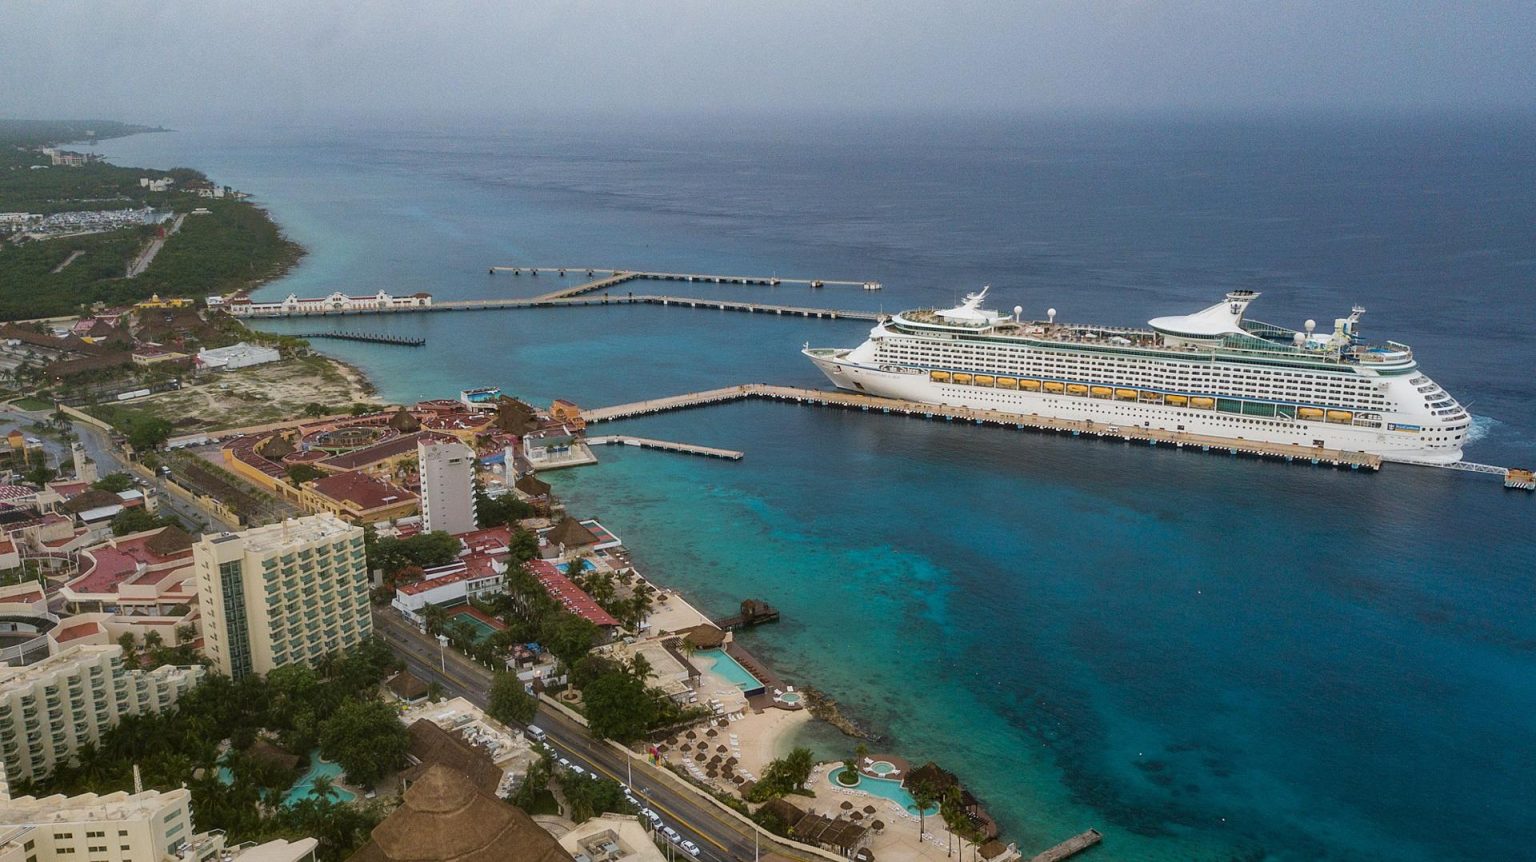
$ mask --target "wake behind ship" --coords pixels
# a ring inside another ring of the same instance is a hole
[[[1193,314],[1155,318],[1143,329],[1056,323],[1053,308],[1045,321],[1023,321],[1020,307],[1011,316],[981,308],[986,287],[953,309],[909,311],[881,319],[864,343],[853,349],[809,348],[803,351],[838,388],[904,400],[1239,439],[1372,453],[1394,461],[1459,462],[1471,418],[1449,394],[1419,371],[1411,349],[1402,343],[1369,344],[1359,337],[1360,306],[1321,334],[1310,319],[1300,331],[1244,319],[1248,305],[1260,294],[1244,290],[1227,293],[1225,300]]]

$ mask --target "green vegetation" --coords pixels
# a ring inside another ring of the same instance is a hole
[[[604,813],[634,814],[638,810],[625,799],[622,789],[617,782],[590,774],[580,775],[562,770],[556,770],[555,774],[570,808],[567,814],[573,822],[580,823]]]
[[[186,666],[196,664],[206,664],[206,660],[193,645],[196,635],[195,627],[184,624],[177,626],[175,631],[176,645],[166,645],[158,632],[151,631],[144,636],[142,647],[131,633],[125,633],[119,637],[117,643],[123,650],[124,665],[130,669],[145,668],[150,669],[166,665]]]
[[[486,712],[490,717],[507,725],[525,724],[533,720],[538,708],[538,701],[526,691],[523,685],[514,674],[504,672],[496,674],[490,688]]]
[[[102,477],[92,484],[90,487],[114,493],[120,493],[130,490],[135,486],[132,477],[125,473],[117,472]]]
[[[321,755],[339,764],[352,784],[371,785],[405,765],[410,737],[391,706],[376,700],[346,702],[321,726]]]
[[[299,486],[306,482],[322,478],[328,474],[309,464],[296,464],[289,467],[286,472],[289,482],[295,486]]]
[[[495,498],[489,497],[484,491],[482,486],[477,481],[474,492],[474,500],[477,523],[481,529],[507,525],[516,526],[517,522],[534,514],[533,507],[512,493],[507,493]]]
[[[175,524],[174,519],[161,518],[142,507],[125,509],[111,519],[110,526],[113,536],[122,536],[154,529]]]
[[[30,396],[19,399],[13,402],[13,406],[21,410],[28,411],[52,410],[54,406],[53,402]]]
[[[214,675],[183,697],[171,713],[125,716],[119,725],[104,735],[99,746],[82,749],[75,763],[28,787],[15,789],[17,793],[108,793],[132,787],[132,766],[139,764],[146,787],[164,790],[185,786],[191,791],[200,829],[226,829],[230,844],[309,834],[320,839],[319,858],[324,862],[342,862],[367,839],[369,831],[385,813],[379,806],[307,800],[290,807],[265,805],[263,799],[284,794],[305,766],[292,770],[275,764],[251,746],[259,739],[273,740],[287,751],[302,754],[315,749],[329,730],[335,745],[347,749],[357,743],[336,739],[347,730],[374,732],[371,722],[332,721],[348,705],[372,699],[380,680],[397,667],[393,653],[379,641],[369,641],[347,652],[327,657],[315,668],[292,666],[272,671],[265,680],[254,676],[237,681]],[[233,775],[228,785],[219,778],[220,759]]]
[[[389,537],[379,538],[371,529],[364,535],[368,570],[383,569],[387,576],[393,576],[410,567],[428,568],[447,564],[456,559],[461,547],[459,541],[447,533],[442,531],[418,534],[404,539]]]
[[[235,197],[203,198],[184,189],[209,183],[205,175],[187,168],[164,170],[117,166],[95,161],[78,167],[39,167],[50,162],[35,148],[75,139],[94,125],[79,123],[42,123],[17,125],[15,121],[0,122],[0,211],[46,214],[68,211],[151,207],[184,215],[199,207],[208,213],[187,217],[178,233],[169,237],[149,268],[136,279],[125,278],[128,265],[156,234],[158,226],[126,228],[110,232],[0,244],[0,320],[72,314],[90,303],[129,304],[155,295],[196,297],[242,289],[276,276],[300,257],[303,249],[285,238],[263,210]],[[175,178],[170,191],[152,192],[138,184],[142,176]],[[96,129],[98,139],[147,130],[115,123],[111,133]]]
[[[547,752],[543,752],[540,758],[531,765],[523,782],[507,800],[530,815],[548,814],[557,815],[561,812],[558,802],[548,788],[553,772],[553,760]]]
[[[784,757],[772,761],[765,767],[761,778],[755,785],[750,795],[750,801],[761,802],[780,797],[790,793],[805,793],[803,786],[808,780],[814,764],[814,757],[808,748],[797,747]]]

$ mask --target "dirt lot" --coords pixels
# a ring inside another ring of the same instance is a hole
[[[87,408],[87,412],[111,422],[116,411],[127,409],[171,420],[177,435],[252,425],[303,415],[307,406],[318,403],[326,414],[342,412],[356,402],[378,403],[360,373],[345,364],[323,357],[311,356],[227,372],[203,375],[184,388],[118,404],[105,404]]]

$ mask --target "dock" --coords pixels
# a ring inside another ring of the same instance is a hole
[[[1100,843],[1103,837],[1097,829],[1090,829],[1066,840],[1031,858],[1030,862],[1060,862]]]
[[[739,461],[744,457],[744,453],[738,451],[670,441],[626,435],[606,435],[586,438],[589,445],[618,445],[695,455],[733,461]]]
[[[386,314],[481,311],[633,304],[659,305],[672,307],[832,319],[878,320],[879,314],[873,311],[770,304],[718,299],[704,299],[665,295],[647,295],[626,294],[621,296],[603,296],[599,297],[570,295],[527,298],[496,298],[444,301],[427,306],[403,308],[388,307],[307,311],[295,313],[253,313],[245,315],[245,319],[276,319],[296,317],[308,318]],[[326,333],[316,333],[307,337],[339,337]],[[380,343],[401,343],[389,341]]]
[[[418,347],[426,344],[426,338],[390,334],[340,331],[325,331],[295,334],[291,337],[307,339],[328,339]]]
[[[1068,434],[1072,436],[1145,443],[1218,454],[1239,455],[1358,470],[1379,471],[1383,459],[1375,454],[1208,436],[1179,432],[1003,412],[897,400],[848,392],[798,388],[761,384],[746,384],[582,411],[588,425],[739,400],[760,399],[964,423],[986,426]]]
[[[832,286],[854,286],[877,291],[881,286],[878,282],[850,280],[790,278],[777,276],[726,275],[645,271],[598,267],[561,266],[553,267],[526,267],[497,265],[489,268],[490,273],[506,272],[518,276],[526,273],[534,278],[542,274],[564,277],[569,273],[578,273],[595,280],[541,295],[539,299],[568,298],[615,286],[629,281],[642,280],[748,286],[804,285],[816,289]]]

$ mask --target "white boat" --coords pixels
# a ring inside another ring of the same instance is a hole
[[[902,400],[1302,446],[1372,453],[1391,459],[1452,463],[1460,460],[1471,418],[1460,404],[1420,371],[1410,347],[1397,342],[1368,343],[1359,336],[1361,306],[1320,334],[1310,319],[1300,331],[1244,319],[1258,292],[1230,291],[1223,301],[1193,314],[1155,318],[1144,329],[1058,323],[1053,308],[1044,321],[1024,321],[1019,307],[1010,315],[982,308],[986,287],[954,308],[914,310],[880,319],[864,343],[852,349],[806,347],[804,352],[838,388]]]

